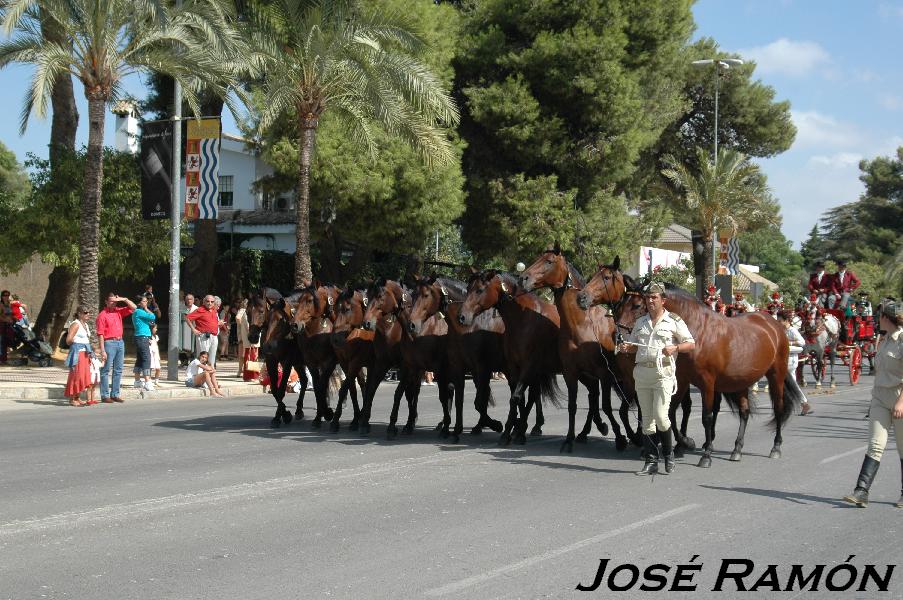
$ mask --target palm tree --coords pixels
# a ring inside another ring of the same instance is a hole
[[[155,0],[3,0],[0,4],[0,24],[9,39],[0,44],[0,68],[12,63],[35,65],[35,73],[25,96],[20,125],[23,134],[32,111],[44,118],[55,82],[72,74],[82,83],[88,104],[89,129],[84,193],[81,214],[78,302],[92,309],[98,305],[98,257],[100,234],[101,189],[103,174],[103,139],[106,105],[118,97],[123,79],[133,73],[155,71],[166,73],[182,83],[188,105],[198,114],[197,91],[203,88],[227,95],[226,83],[234,70],[232,57],[240,45],[239,37],[231,28],[224,8],[215,0],[189,0],[182,8],[172,9]],[[54,39],[41,36],[41,18],[57,23],[59,36]]]
[[[451,144],[443,127],[453,127],[459,120],[457,108],[436,77],[416,56],[423,46],[421,41],[399,17],[358,13],[354,0],[272,0],[268,14],[277,51],[265,71],[265,100],[260,116],[259,130],[265,131],[280,117],[290,115],[297,130],[299,149],[299,174],[297,182],[295,284],[300,285],[312,278],[310,251],[309,210],[310,173],[319,120],[327,110],[347,123],[352,136],[373,151],[375,146],[371,134],[374,124],[383,127],[388,133],[401,136],[417,149],[428,164],[445,164],[453,159]]]
[[[705,285],[714,280],[713,245],[716,231],[728,229],[735,234],[741,231],[754,229],[770,224],[780,225],[779,209],[766,184],[764,175],[756,164],[751,162],[746,155],[729,148],[721,147],[715,162],[710,161],[707,150],[698,147],[696,157],[698,166],[696,170],[679,163],[671,155],[665,158],[666,167],[661,173],[671,185],[670,192],[686,209],[684,221],[701,232],[704,241]]]

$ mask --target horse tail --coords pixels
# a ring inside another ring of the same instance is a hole
[[[491,387],[487,387],[487,391],[486,404],[487,407],[496,405],[492,392]]]
[[[558,383],[557,376],[553,373],[548,373],[540,376],[538,383],[540,390],[542,402],[551,402],[557,408],[562,408],[563,404],[561,398],[561,392]]]
[[[776,413],[773,419],[768,424],[769,426],[784,425],[789,419],[793,415],[800,411],[801,405],[805,401],[805,396],[795,379],[794,373],[788,371],[784,380],[782,411],[778,414]]]

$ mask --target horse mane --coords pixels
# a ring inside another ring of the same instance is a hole
[[[498,275],[502,282],[504,282],[508,288],[511,292],[516,289],[520,289],[519,280],[519,276],[513,274],[509,272],[496,272],[495,275]]]
[[[576,288],[582,289],[586,286],[586,282],[584,278],[577,268],[569,261],[566,258],[565,260],[571,281],[573,287],[578,287]]]
[[[668,296],[690,302],[694,302],[700,306],[708,308],[708,307],[694,295],[684,289],[670,283],[666,282],[664,285]]]
[[[467,295],[467,286],[461,281],[445,277],[434,277],[434,281],[439,283],[443,287],[444,287],[450,300],[457,302],[463,301]]]

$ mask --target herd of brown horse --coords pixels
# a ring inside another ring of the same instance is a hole
[[[287,378],[278,375],[294,367],[303,380],[306,366],[311,373],[317,410],[311,426],[318,428],[327,420],[332,431],[338,431],[344,403],[350,393],[354,413],[349,428],[369,434],[374,395],[390,368],[399,373],[386,435],[395,438],[401,397],[407,400],[408,416],[402,433],[411,434],[416,424],[418,396],[424,371],[433,372],[444,417],[436,429],[456,443],[463,431],[463,399],[466,374],[470,374],[476,390],[474,404],[479,417],[472,434],[487,428],[501,433],[500,444],[525,443],[530,412],[537,412],[531,434],[542,434],[544,401],[558,405],[557,375],[562,375],[567,389],[569,428],[561,449],[572,451],[574,441],[585,441],[594,423],[603,436],[609,432],[599,408],[610,421],[618,451],[630,444],[641,445],[640,428],[631,427],[633,355],[615,353],[617,340],[645,311],[639,285],[620,271],[619,260],[601,266],[587,284],[555,243],[519,275],[489,270],[473,273],[466,283],[445,277],[416,278],[411,288],[397,281],[380,279],[364,290],[316,284],[284,296],[272,289],[264,289],[250,304],[251,337],[260,336],[262,357],[268,371],[277,405],[273,428],[303,417],[305,385],[301,386],[294,417],[284,404]],[[717,418],[722,394],[738,412],[740,425],[731,460],[740,460],[750,409],[748,389],[762,377],[768,378],[775,432],[771,458],[781,456],[781,429],[803,398],[787,368],[788,344],[782,328],[771,318],[754,312],[727,319],[680,289],[670,287],[665,295],[665,308],[685,319],[696,340],[696,351],[680,355],[677,362],[678,387],[670,411],[678,447],[693,449],[696,444],[686,436],[691,384],[701,390],[706,441],[699,466],[710,467]],[[494,372],[505,373],[510,390],[509,410],[504,424],[489,415],[493,401],[490,383]],[[587,389],[589,410],[581,434],[575,435],[578,391],[581,384]],[[345,374],[334,411],[329,403],[329,380],[338,364]],[[620,396],[619,422],[612,413],[612,389]],[[534,292],[542,287],[552,289],[554,304]],[[677,426],[676,407],[684,405],[683,421]]]

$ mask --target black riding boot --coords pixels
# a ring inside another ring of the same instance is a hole
[[[863,508],[868,506],[868,493],[879,466],[880,462],[867,455],[866,454],[859,475],[856,486],[853,493],[844,497],[843,500],[850,503]]]
[[[661,440],[662,452],[664,458],[665,474],[670,474],[675,470],[675,465],[671,429],[663,432],[658,432]]]
[[[643,469],[635,473],[637,476],[653,475],[658,473],[658,450],[653,441],[652,435],[643,434],[645,463]]]
[[[896,505],[897,508],[903,508],[903,458],[900,459],[901,469],[901,496]]]

